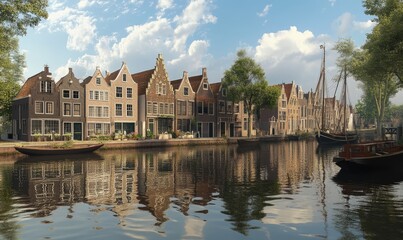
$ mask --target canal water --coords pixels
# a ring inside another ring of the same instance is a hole
[[[338,147],[319,148],[315,141],[291,141],[289,142],[267,143],[252,147],[224,146],[192,146],[158,149],[108,150],[80,156],[65,156],[55,159],[44,158],[10,157],[0,162],[0,239],[224,239],[400,239],[403,235],[403,176],[400,172],[380,171],[349,173],[342,172],[331,160],[337,153]]]

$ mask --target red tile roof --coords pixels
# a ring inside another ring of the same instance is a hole
[[[44,71],[42,71],[28,78],[21,88],[19,92],[16,96],[15,99],[26,97],[30,94],[31,89],[34,87],[37,82],[39,78],[38,77],[46,72]]]
[[[113,80],[115,80],[117,77],[120,71],[120,69],[119,69],[115,71],[114,72],[109,74],[105,77],[105,81],[110,85],[110,81]]]
[[[173,87],[174,91],[175,90],[179,89],[180,85],[181,84],[183,79],[176,79],[178,80],[174,80],[170,82]]]
[[[151,78],[153,73],[154,73],[155,69],[151,69],[142,72],[136,73],[131,75],[133,79],[138,85],[138,95],[144,95],[148,86],[148,84]]]

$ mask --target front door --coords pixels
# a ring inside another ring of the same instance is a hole
[[[235,127],[234,123],[230,123],[230,137],[234,137]]]
[[[226,123],[224,122],[220,122],[220,135],[221,137],[225,137],[226,135],[226,128],[225,130],[226,126]]]
[[[73,126],[73,139],[76,140],[82,140],[82,123],[74,123]]]

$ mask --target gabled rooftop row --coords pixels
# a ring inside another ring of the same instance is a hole
[[[190,136],[203,137],[232,137],[246,136],[248,124],[247,116],[241,103],[233,103],[226,98],[226,89],[222,88],[221,83],[210,83],[207,74],[207,69],[203,67],[201,75],[191,76],[184,70],[182,78],[170,82],[164,63],[162,55],[158,55],[154,68],[144,71],[132,74],[125,63],[117,70],[104,76],[98,67],[93,75],[86,78],[81,82],[75,76],[71,67],[66,75],[56,82],[52,79],[52,75],[47,65],[37,74],[28,78],[13,102],[13,138],[25,141],[31,141],[41,136],[49,138],[68,136],[76,140],[86,140],[96,136],[110,136],[114,134],[140,135],[144,137],[155,137],[167,132],[173,132],[184,137]],[[277,106],[272,109],[263,109],[260,115],[260,119],[254,116],[252,134],[256,136],[256,128],[261,129],[264,134],[289,134],[298,130],[309,131],[315,127],[313,121],[313,101],[312,92],[304,95],[301,88],[292,83],[280,85],[282,91]]]

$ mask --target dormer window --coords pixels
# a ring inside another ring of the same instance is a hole
[[[184,87],[184,96],[188,96],[189,94],[189,88],[188,87]]]
[[[49,81],[40,81],[40,92],[52,93],[51,92],[51,82]]]
[[[206,90],[208,89],[208,83],[203,83],[203,89]]]

